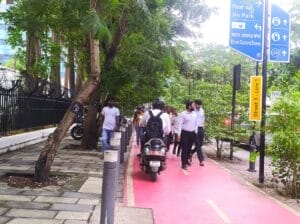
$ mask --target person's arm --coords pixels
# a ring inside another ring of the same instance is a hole
[[[105,117],[104,108],[103,108],[99,116],[98,123],[97,122],[98,127],[102,127],[104,120]]]
[[[118,108],[115,109],[117,109],[116,114],[116,120],[115,131],[119,130],[120,124],[120,118],[119,120],[120,116],[120,112]]]
[[[177,127],[175,133],[176,131],[177,137],[177,141],[180,142],[180,138],[183,124],[183,112],[179,114],[177,118]]]

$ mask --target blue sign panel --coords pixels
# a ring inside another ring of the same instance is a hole
[[[263,35],[264,31],[263,27],[264,19],[264,10],[265,0],[231,0],[230,21],[230,29],[229,46],[235,50],[257,61],[263,61]]]
[[[270,61],[283,62],[289,62],[290,56],[290,14],[285,11],[278,6],[272,3],[271,8],[271,17],[270,46],[269,59]]]

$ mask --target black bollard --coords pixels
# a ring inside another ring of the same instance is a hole
[[[120,153],[120,163],[124,163],[124,154],[126,151],[126,129],[125,127],[121,127],[121,139],[120,144],[121,142]]]
[[[104,152],[104,160],[103,175],[101,203],[101,211],[100,224],[114,224],[114,220],[115,202],[117,188],[118,174],[118,168],[120,145],[121,133],[117,132],[113,134],[116,136],[111,140],[111,145],[110,149]]]

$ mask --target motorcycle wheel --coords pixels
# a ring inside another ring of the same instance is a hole
[[[83,130],[82,126],[74,126],[71,130],[71,135],[73,139],[77,140],[81,140],[83,136]]]
[[[155,172],[151,172],[150,175],[152,181],[156,181],[157,179],[157,173]]]

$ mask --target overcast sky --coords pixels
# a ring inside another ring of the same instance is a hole
[[[206,0],[207,4],[210,6],[219,8],[218,13],[218,15],[212,15],[208,22],[207,22],[202,26],[201,31],[204,37],[204,38],[199,40],[200,42],[209,43],[215,43],[222,44],[228,46],[229,34],[229,24],[230,8],[230,4],[231,0]],[[282,9],[287,10],[290,8],[292,0],[269,0],[270,5],[272,3],[276,4],[282,8]]]

